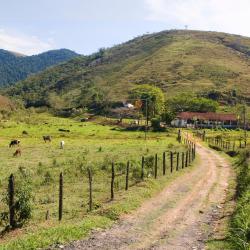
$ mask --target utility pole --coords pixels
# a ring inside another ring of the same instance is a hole
[[[243,115],[244,129],[244,141],[245,147],[246,149],[247,141],[247,131],[246,116],[246,105],[244,102],[243,111]]]
[[[148,101],[146,98],[145,102],[146,100],[146,105],[145,110],[146,108],[145,112],[146,110],[146,120],[145,133],[145,141],[147,139],[147,135],[148,125]]]

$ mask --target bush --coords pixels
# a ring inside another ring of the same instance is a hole
[[[153,172],[154,162],[154,156],[150,155],[151,156],[147,156],[144,158],[145,170],[145,175],[148,177],[152,176],[154,171]]]
[[[17,226],[19,227],[26,223],[31,217],[32,211],[32,198],[31,189],[29,185],[23,185],[22,187],[18,189],[16,193],[15,210],[15,215]]]
[[[153,129],[153,131],[160,131],[161,129],[160,123],[161,121],[159,117],[151,119],[151,125]]]
[[[14,205],[15,214],[14,217],[15,223],[14,228],[18,228],[23,226],[31,217],[32,213],[32,196],[30,184],[26,180],[16,184],[15,193],[14,198],[15,196]],[[5,230],[7,230],[10,228],[9,221],[9,211],[5,211],[0,214],[1,224],[5,226]],[[4,195],[3,203],[4,202],[8,207],[9,201],[8,190]]]
[[[134,167],[133,165],[132,172],[132,178],[137,182],[141,180],[141,168],[136,165]]]

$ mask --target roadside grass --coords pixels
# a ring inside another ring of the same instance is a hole
[[[236,177],[232,176],[229,183],[228,193],[222,218],[220,221],[219,234],[215,234],[207,243],[207,250],[225,250],[223,249],[231,250],[249,250],[250,248],[250,187],[249,147],[245,149],[236,149],[240,152],[236,157],[232,158],[230,157],[222,151],[218,152],[230,161],[234,167],[234,170]],[[238,138],[242,137],[242,131],[223,131],[223,138],[229,138],[227,139]],[[209,136],[214,136],[219,134],[218,131],[208,131]]]
[[[234,249],[245,250],[250,250],[250,163],[249,161],[250,153],[249,149],[246,150],[242,151],[238,159],[239,159],[236,166],[237,180],[236,198],[237,202],[236,208],[231,221],[230,228],[230,233],[229,237]]]
[[[53,248],[54,247],[59,246],[65,242],[73,240],[80,239],[88,235],[88,233],[93,229],[100,228],[105,228],[111,225],[111,220],[106,217],[102,216],[87,216],[79,222],[71,223],[73,224],[65,223],[57,223],[52,227],[48,228],[44,227],[37,231],[33,232],[30,229],[25,236],[20,237],[16,237],[17,239],[12,240],[1,245],[0,244],[0,249],[5,250],[32,250],[49,247],[51,244]]]
[[[86,235],[91,228],[102,227],[117,219],[122,213],[126,213],[139,206],[145,199],[150,197],[165,186],[167,182],[183,172],[175,173],[169,176],[169,153],[166,159],[168,170],[166,179],[162,177],[162,152],[167,151],[186,151],[186,146],[177,143],[175,130],[159,133],[148,132],[147,140],[144,140],[144,131],[128,132],[114,126],[104,126],[95,122],[82,123],[77,120],[57,118],[47,114],[31,114],[0,122],[0,155],[1,161],[0,176],[1,200],[6,192],[8,184],[7,178],[13,172],[17,184],[24,181],[28,181],[32,187],[33,199],[33,212],[31,220],[23,228],[4,235],[0,240],[0,249],[34,249],[47,246],[56,242],[63,242],[80,238]],[[157,181],[152,179],[153,174],[152,169],[147,169],[145,182],[138,182],[138,178],[142,156],[152,159],[158,152],[158,171],[159,177]],[[64,198],[63,221],[58,223],[58,181],[60,172],[64,172]],[[88,213],[88,180],[86,174],[87,166],[93,170],[93,202],[94,212]],[[112,160],[115,162],[115,168],[118,175],[115,179],[115,201],[110,202],[110,169]],[[11,139],[21,139],[22,156],[16,158],[12,156],[16,148],[9,148],[8,145]],[[125,183],[124,170],[128,159],[131,163],[131,170],[128,193],[124,191]],[[44,143],[42,135],[52,135],[52,143]],[[0,211],[7,211],[7,206],[0,201]],[[61,140],[65,140],[65,149],[60,149],[59,144]],[[71,132],[60,132],[59,129],[69,129]],[[45,214],[49,211],[49,220],[45,220]],[[26,136],[22,131],[28,131]]]
[[[226,205],[226,211],[223,213],[228,213],[230,217],[227,218],[226,221],[222,221],[221,228],[224,227],[224,238],[220,239],[213,239],[208,242],[207,247],[208,250],[225,250],[223,249],[232,250],[250,250],[250,191],[250,179],[249,162],[247,154],[247,151],[242,151],[234,163],[236,175],[236,180],[231,182],[228,197]]]

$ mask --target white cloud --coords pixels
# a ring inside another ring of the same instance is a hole
[[[8,32],[4,29],[0,29],[0,48],[3,49],[21,53],[26,55],[30,55],[37,54],[41,52],[49,50],[54,48],[54,42],[52,38],[50,38],[46,41],[41,41],[38,37],[34,36],[29,36],[21,34],[16,34]]]
[[[191,29],[212,30],[228,32],[250,36],[250,25],[249,27],[250,19],[250,0],[237,0],[239,1],[231,0],[144,0],[149,11],[148,19],[151,20],[164,22],[170,25],[175,25],[175,27],[182,28],[186,25]]]

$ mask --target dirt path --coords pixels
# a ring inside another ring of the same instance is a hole
[[[179,177],[171,184],[164,189],[160,194],[144,203],[139,209],[132,214],[125,217],[110,229],[102,231],[93,232],[88,239],[75,242],[64,248],[68,250],[77,249],[137,249],[167,249],[171,250],[204,249],[204,243],[214,226],[215,218],[219,211],[223,206],[226,196],[228,181],[230,174],[230,168],[227,162],[223,158],[213,151],[205,148],[200,145],[196,148],[202,162],[190,173],[186,173]]]

